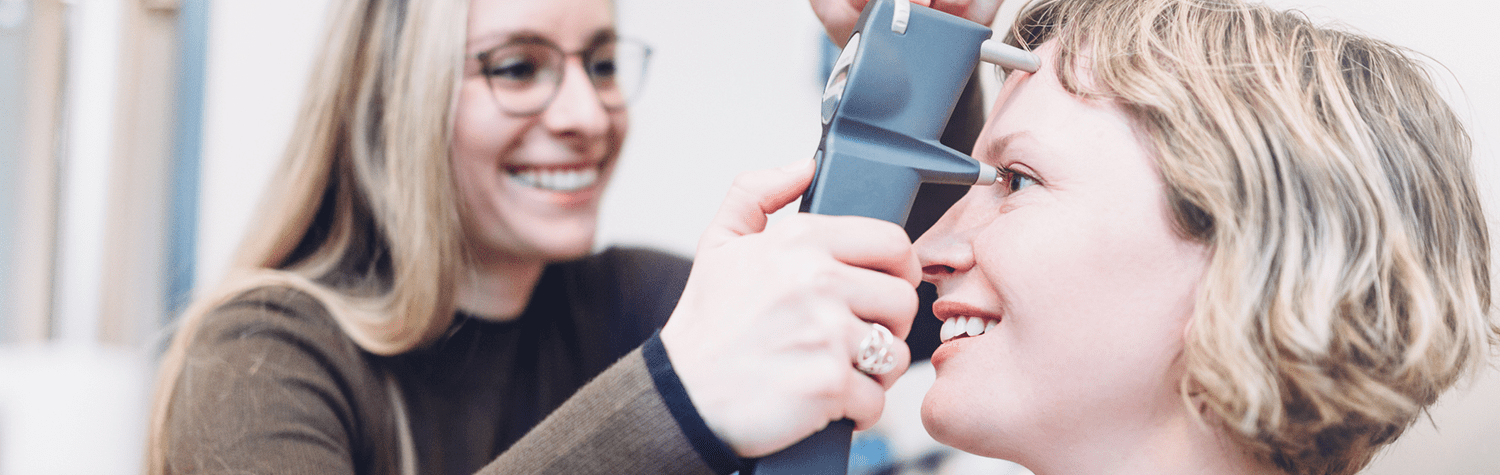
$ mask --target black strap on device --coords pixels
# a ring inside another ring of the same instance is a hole
[[[845,474],[848,470],[852,433],[854,426],[854,421],[846,419],[830,423],[826,428],[781,451],[753,461],[743,475],[837,474]]]

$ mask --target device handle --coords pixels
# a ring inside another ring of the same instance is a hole
[[[832,422],[825,428],[781,451],[753,461],[748,469],[742,472],[744,475],[847,474],[854,422],[847,419]]]

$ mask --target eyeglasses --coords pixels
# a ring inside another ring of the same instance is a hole
[[[579,56],[603,107],[609,110],[619,110],[639,92],[651,51],[644,43],[626,39],[612,39],[578,52],[566,53],[554,43],[541,39],[521,39],[474,55],[481,65],[480,73],[486,77],[495,100],[501,110],[515,116],[535,115],[546,109],[556,96],[565,75],[567,56]]]

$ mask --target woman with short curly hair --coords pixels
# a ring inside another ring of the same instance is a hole
[[[1458,380],[1484,362],[1492,335],[1489,237],[1473,177],[1469,136],[1409,51],[1379,40],[1314,25],[1301,15],[1231,0],[1042,0],[1023,8],[1009,40],[1043,55],[1043,71],[1010,76],[975,150],[979,159],[1004,169],[1002,186],[973,188],[917,245],[925,276],[941,293],[934,312],[945,321],[944,342],[932,357],[939,375],[923,406],[924,423],[938,440],[971,452],[1016,460],[1039,474],[1204,473],[1353,474]]]

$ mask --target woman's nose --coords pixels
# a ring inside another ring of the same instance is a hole
[[[943,215],[936,224],[921,236],[914,244],[923,273],[923,280],[936,284],[951,276],[969,271],[974,265],[971,234],[974,228],[968,215],[970,197],[966,195]]]
[[[592,135],[604,133],[609,128],[609,114],[600,101],[598,93],[581,60],[570,58],[564,69],[563,78],[556,96],[543,112],[543,123],[557,134],[571,134]]]

